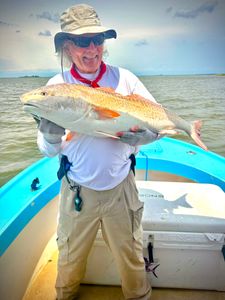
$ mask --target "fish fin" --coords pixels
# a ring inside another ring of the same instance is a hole
[[[116,139],[120,139],[120,137],[114,135],[101,131],[95,131],[95,133],[103,135],[107,137],[113,138]]]
[[[115,93],[115,90],[113,88],[109,87],[98,87],[95,89],[99,90],[110,93]]]
[[[176,130],[172,129],[164,129],[160,131],[159,134],[159,135],[163,135],[161,136],[166,135],[174,135],[180,133]]]
[[[76,134],[76,132],[73,132],[69,131],[66,136],[66,140],[67,142],[72,140],[72,139]]]
[[[100,107],[96,106],[92,109],[96,112],[97,112],[101,120],[102,119],[111,119],[119,117],[121,115],[118,112],[105,108]]]
[[[202,148],[207,151],[208,151],[208,149],[206,145],[201,141],[200,136],[200,132],[202,124],[202,121],[201,120],[197,120],[193,122],[191,126],[191,134],[190,134],[194,141]]]

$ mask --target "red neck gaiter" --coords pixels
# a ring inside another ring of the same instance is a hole
[[[100,67],[100,71],[98,75],[95,80],[92,81],[87,79],[83,77],[76,71],[75,64],[73,64],[70,70],[70,72],[74,78],[80,81],[89,85],[94,88],[95,88],[99,87],[98,82],[99,82],[106,71],[106,66],[104,62],[102,60]]]

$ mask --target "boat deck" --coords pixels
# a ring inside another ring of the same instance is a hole
[[[24,297],[23,300],[55,300],[56,298],[54,286],[55,284],[57,265],[57,251],[53,256],[48,262],[46,266],[42,270],[42,271],[36,278]],[[167,289],[153,288],[151,300],[225,300],[225,292],[195,290]],[[80,289],[80,293],[79,300],[124,300],[122,292],[121,287],[117,286],[109,286],[87,285],[81,285]]]

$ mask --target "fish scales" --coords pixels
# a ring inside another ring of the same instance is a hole
[[[27,93],[21,96],[21,100],[24,105],[24,110],[34,115],[48,119],[65,128],[85,134],[95,135],[105,137],[106,135],[117,137],[117,132],[128,130],[133,128],[140,129],[148,128],[153,131],[162,135],[176,134],[178,129],[184,131],[201,147],[206,150],[208,149],[201,140],[200,137],[201,121],[195,121],[190,123],[183,119],[173,112],[166,109],[161,105],[134,94],[126,96],[116,93],[110,88],[93,88],[81,85],[63,83],[42,87]]]
[[[126,96],[113,92],[113,90],[109,88],[103,88],[91,89],[85,86],[79,86],[80,90],[80,96],[91,104],[98,106],[104,107],[109,109],[121,112],[130,114],[136,118],[146,122],[159,128],[160,130],[160,126],[157,126],[157,122],[161,122],[170,129],[174,128],[174,123],[170,121],[172,117],[175,123],[179,123],[179,127],[182,129],[188,130],[190,126],[188,123],[172,113],[163,108],[160,104],[157,104],[140,96],[135,94]],[[74,97],[78,96],[76,92],[73,94],[73,88],[72,93]]]

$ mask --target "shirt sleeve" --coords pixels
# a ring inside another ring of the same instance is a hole
[[[157,102],[153,96],[148,90],[138,77],[134,74],[128,70],[122,68],[118,69],[120,70],[121,80],[120,78],[121,83],[121,87],[123,91],[123,94],[128,95],[132,94],[136,94],[155,103],[157,103]],[[120,92],[119,89],[118,92]]]
[[[57,84],[64,83],[64,78],[63,80],[62,74],[58,74],[56,75],[48,80],[48,81],[46,85],[49,86],[47,85]]]
[[[157,103],[157,102],[153,96],[147,89],[141,81],[137,78],[136,83],[133,90],[133,94],[137,94],[155,103]]]

